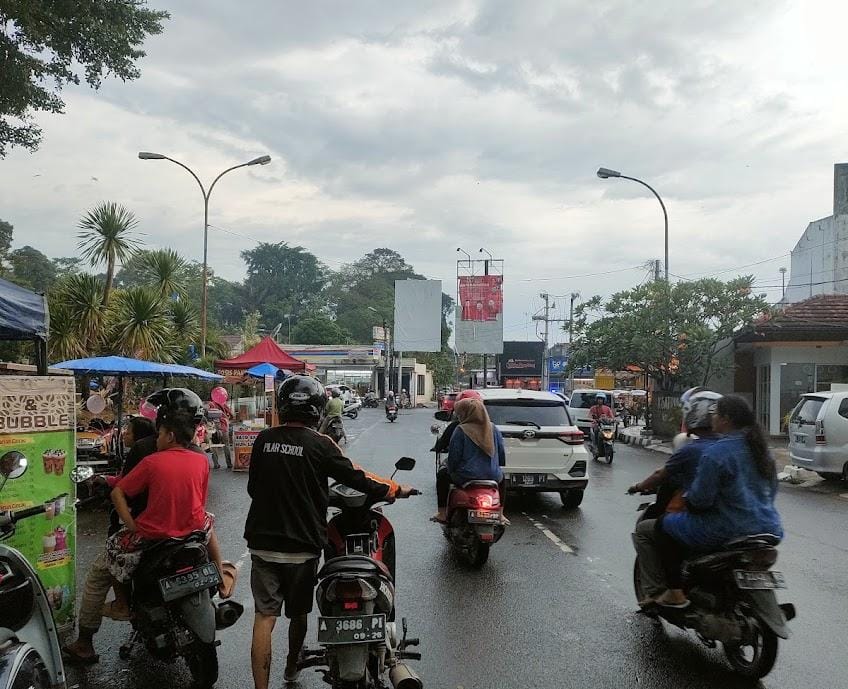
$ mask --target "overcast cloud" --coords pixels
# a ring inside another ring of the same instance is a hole
[[[832,164],[847,159],[845,129],[848,113],[841,48],[848,12],[844,4],[825,0],[642,2],[606,1],[320,2],[155,0],[172,14],[163,34],[149,41],[140,80],[126,84],[107,82],[100,91],[66,90],[67,115],[43,119],[44,143],[34,156],[17,150],[0,163],[0,216],[16,227],[16,245],[31,244],[53,257],[75,253],[77,220],[88,207],[103,200],[118,200],[136,211],[150,246],[171,246],[187,256],[201,259],[202,200],[193,179],[171,163],[136,159],[139,149],[161,152],[186,162],[208,181],[224,168],[268,152],[272,165],[233,172],[216,187],[210,210],[210,264],[222,276],[239,280],[244,272],[237,252],[259,240],[302,244],[334,268],[378,246],[391,246],[453,293],[457,246],[475,254],[481,246],[505,260],[506,337],[534,336],[529,315],[540,306],[539,293],[607,293],[639,283],[647,271],[632,268],[662,255],[662,218],[657,202],[636,184],[595,178],[601,164],[647,180],[661,193],[670,211],[671,273],[691,277],[777,257],[750,270],[762,285],[780,285],[778,269],[809,221],[832,212]],[[599,277],[566,277],[609,272]]]

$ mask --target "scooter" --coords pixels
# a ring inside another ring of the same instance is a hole
[[[124,660],[131,658],[134,648],[141,642],[152,657],[167,662],[183,657],[198,689],[211,689],[218,677],[218,666],[216,632],[230,627],[236,623],[243,612],[243,606],[231,599],[215,604],[212,598],[222,579],[216,565],[209,559],[205,532],[195,532],[186,537],[163,541],[146,550],[137,571],[133,574],[131,602],[133,630],[128,641],[119,648],[119,657]]]
[[[406,620],[402,620],[402,633],[399,637],[395,619],[395,538],[392,526],[376,502],[371,501],[366,494],[338,483],[330,488],[330,506],[335,512],[328,524],[328,545],[324,552],[325,564],[319,573],[316,600],[319,608],[318,641],[322,648],[305,650],[298,668],[320,667],[325,681],[334,688],[382,689],[386,686],[381,677],[388,671],[389,680],[394,689],[422,689],[423,683],[403,660],[420,660],[421,654],[406,649],[419,643],[418,639],[409,638]],[[411,470],[415,465],[415,459],[404,457],[395,464],[396,472]]]
[[[498,542],[503,536],[507,522],[504,518],[498,483],[494,481],[472,481],[459,487],[453,485],[448,497],[447,518],[443,528],[444,535],[456,549],[461,559],[472,568],[481,568],[488,559],[491,545]]]
[[[609,419],[601,419],[598,423],[597,433],[589,433],[589,448],[594,460],[604,458],[609,465],[613,462],[614,454],[614,448],[617,425],[616,421]]]
[[[59,641],[47,594],[34,569],[18,550],[0,544],[0,689],[52,689],[65,686],[66,680]],[[45,513],[45,505],[41,504],[27,509],[0,513],[0,541],[9,539],[14,535],[18,521]],[[28,467],[27,459],[20,453],[8,453],[10,462],[0,462],[0,491],[8,480],[15,480],[24,475]],[[71,480],[78,483],[91,477],[94,472],[89,466],[71,471]]]
[[[396,404],[392,404],[386,408],[386,416],[389,421],[393,423],[398,417],[398,408]]]
[[[367,393],[363,400],[363,406],[367,408],[379,408],[379,400],[375,393]]]
[[[693,630],[704,645],[711,649],[721,643],[725,657],[736,672],[746,678],[759,679],[767,675],[775,665],[778,649],[778,638],[787,639],[789,635],[788,623],[797,615],[792,603],[778,604],[775,591],[786,587],[783,573],[771,570],[777,559],[779,538],[770,534],[759,534],[736,539],[727,543],[718,551],[686,560],[683,564],[683,587],[691,604],[682,609],[651,605],[642,611],[651,618],[662,619],[679,628]],[[644,599],[638,555],[634,564],[634,587],[637,600]],[[637,521],[658,517],[655,504],[642,504],[639,508],[642,513]]]
[[[351,419],[357,419],[359,411],[362,407],[362,402],[358,399],[345,403],[343,410],[343,415]]]

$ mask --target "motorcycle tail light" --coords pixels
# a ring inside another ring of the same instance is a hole
[[[333,583],[328,592],[328,599],[332,601],[353,602],[358,605],[362,600],[372,600],[376,598],[377,594],[376,590],[366,581],[359,579],[338,579]]]
[[[477,507],[487,509],[491,508],[496,505],[495,498],[491,495],[486,494],[477,496],[475,501]]]
[[[583,432],[578,430],[569,432],[561,433],[557,436],[560,441],[568,445],[581,445],[584,443],[585,437]]]
[[[347,600],[343,602],[343,609],[346,611],[355,611],[360,610],[361,606],[361,602],[358,600],[353,600],[347,601]]]

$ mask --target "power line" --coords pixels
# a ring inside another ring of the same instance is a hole
[[[517,282],[557,281],[558,280],[575,279],[579,278],[601,276],[625,272],[644,268],[640,265],[626,268],[594,273],[553,277],[533,278],[522,279]]]

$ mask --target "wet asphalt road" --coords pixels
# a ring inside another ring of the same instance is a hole
[[[613,466],[592,464],[590,485],[581,508],[566,513],[555,494],[507,500],[512,523],[481,572],[469,571],[457,563],[439,529],[427,520],[435,508],[433,456],[429,453],[431,413],[425,410],[405,411],[395,425],[385,422],[381,410],[364,410],[357,421],[346,421],[351,457],[371,470],[388,475],[396,458],[406,454],[418,458],[417,468],[402,479],[425,491],[425,495],[386,507],[398,537],[397,613],[409,619],[410,635],[420,637],[423,661],[411,663],[429,688],[466,689],[577,687],[737,688],[753,686],[731,674],[720,652],[704,648],[693,636],[636,615],[631,580],[633,557],[630,534],[641,498],[625,496],[626,487],[646,475],[665,457],[621,444]],[[848,667],[843,659],[848,605],[848,503],[837,486],[822,484],[811,487],[785,487],[778,501],[787,533],[777,568],[785,573],[789,587],[780,600],[795,602],[799,617],[792,622],[793,637],[781,646],[776,667],[760,686],[776,689],[848,686]],[[248,580],[249,562],[241,532],[248,505],[245,474],[214,471],[210,492],[210,509],[216,513],[219,536],[227,558],[244,564],[236,596],[248,609],[237,625],[221,635],[219,688],[252,687],[249,658],[252,609]],[[183,666],[152,662],[141,650],[127,663],[116,657],[127,626],[106,620],[97,641],[102,663],[84,671],[70,669],[69,684],[85,689],[191,686]],[[88,561],[103,543],[105,512],[80,514],[80,579]],[[278,628],[271,687],[282,687],[285,633]],[[295,687],[314,689],[326,686],[315,671],[305,671]],[[308,638],[314,646],[314,623]]]

